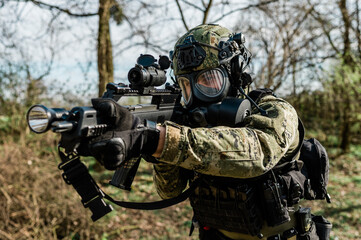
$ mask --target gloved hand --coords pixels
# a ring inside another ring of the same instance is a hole
[[[97,110],[100,122],[108,125],[108,130],[115,130],[120,131],[129,130],[135,127],[140,122],[139,118],[135,118],[129,111],[129,110],[121,106],[115,101],[109,98],[96,98],[92,100],[93,108]],[[92,156],[90,149],[90,144],[89,139],[83,139],[79,146],[77,147],[77,151],[79,155],[84,156]]]
[[[121,106],[112,99],[98,98],[92,100],[93,107],[99,112],[101,122],[110,125],[109,131],[106,132],[100,136],[92,139],[86,143],[82,143],[78,149],[79,154],[84,156],[89,155],[94,156],[106,169],[113,170],[117,168],[124,160],[128,160],[132,158],[140,156],[142,154],[153,154],[156,150],[159,138],[159,132],[156,127],[156,123],[149,121],[141,122],[139,118],[133,116],[129,111],[129,110]]]
[[[129,130],[135,127],[139,123],[139,119],[135,118],[129,111],[129,110],[119,105],[115,100],[108,98],[96,98],[92,100],[92,104],[94,108],[98,111],[100,116],[101,122],[109,124],[112,129],[120,131]]]
[[[156,123],[150,121],[146,121],[143,123],[139,123],[134,129],[123,131],[112,130],[90,141],[90,152],[106,169],[113,170],[120,166],[121,163],[132,158],[138,157],[142,154],[151,155],[156,151],[159,139],[159,131],[156,127]]]

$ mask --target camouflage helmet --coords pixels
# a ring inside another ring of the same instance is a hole
[[[192,29],[182,36],[176,43],[171,57],[173,70],[175,75],[184,74],[190,72],[198,71],[206,69],[211,69],[220,66],[219,53],[221,50],[219,46],[221,41],[226,41],[232,36],[232,32],[226,28],[218,25],[212,24],[207,24],[205,25],[200,25]],[[191,55],[195,57],[190,57],[190,53],[186,56],[182,53],[192,51]]]
[[[244,81],[245,69],[249,63],[251,56],[250,52],[244,47],[245,39],[242,33],[233,34],[230,30],[221,26],[213,24],[207,24],[205,25],[200,25],[190,30],[176,42],[174,49],[170,54],[172,61],[172,66],[177,82],[180,86],[184,102],[187,107],[196,107],[214,103],[220,102],[227,96],[235,97],[239,95],[239,88],[243,88],[252,81]]]

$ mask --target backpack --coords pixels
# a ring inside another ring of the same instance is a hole
[[[304,174],[307,179],[305,183],[305,199],[311,200],[318,199],[326,199],[329,204],[332,200],[327,192],[327,187],[329,176],[329,159],[326,150],[318,140],[313,138],[306,140],[304,139],[301,149],[299,158],[304,164],[301,170],[302,174]]]

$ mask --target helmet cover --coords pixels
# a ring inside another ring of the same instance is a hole
[[[232,32],[226,28],[218,25],[212,24],[208,24],[204,25],[200,25],[192,29],[182,36],[175,44],[174,53],[172,57],[174,74],[176,75],[207,69],[211,69],[220,66],[219,56],[218,55],[220,50],[219,43],[228,39],[232,36]]]

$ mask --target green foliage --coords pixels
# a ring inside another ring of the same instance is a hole
[[[25,64],[15,64],[8,62],[2,61],[3,65],[0,66],[0,144],[2,141],[1,136],[8,136],[16,140],[24,136],[25,133],[28,133],[25,115],[28,107],[36,102],[40,102],[45,99],[44,95],[46,91],[42,81],[42,77],[36,79],[31,76],[29,67]]]
[[[6,133],[9,128],[10,128],[11,124],[11,118],[8,116],[0,116],[0,131],[1,131]]]
[[[360,124],[360,108],[359,104],[361,101],[361,62],[357,60],[353,59],[354,60],[348,63],[341,61],[341,63],[334,68],[334,72],[331,72],[330,78],[324,82],[325,92],[328,92],[332,97],[332,103],[338,113],[338,119],[341,141],[340,146],[344,152],[350,151],[351,136],[361,133]]]
[[[0,67],[0,115],[6,114],[9,115],[19,112],[23,107],[28,107],[36,102],[40,101],[44,97],[43,95],[46,91],[44,84],[43,86],[42,76],[38,78],[35,78],[31,75],[29,66],[25,64],[14,64],[8,62]]]
[[[287,99],[295,107],[304,123],[305,124],[307,137],[316,137],[328,146],[335,147],[340,147],[345,152],[350,151],[350,143],[360,143],[359,135],[361,134],[361,113],[360,109],[361,95],[361,62],[355,62],[353,66],[342,64],[336,65],[330,73],[322,80],[323,84],[323,91],[306,91],[302,92],[296,96],[292,96]]]

